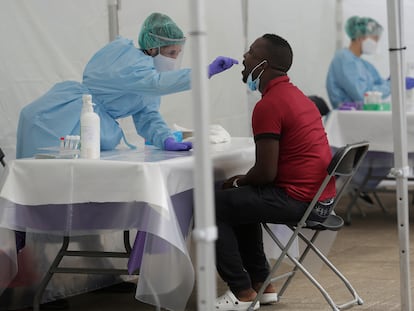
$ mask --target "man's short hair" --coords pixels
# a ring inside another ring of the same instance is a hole
[[[271,66],[272,67],[283,72],[287,73],[290,68],[292,64],[293,56],[293,52],[291,47],[287,41],[283,38],[277,35],[273,34],[265,34],[262,36],[268,43],[268,51],[269,53],[268,60]]]

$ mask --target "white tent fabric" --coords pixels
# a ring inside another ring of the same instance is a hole
[[[5,43],[0,52],[0,143],[9,160],[15,157],[15,139],[17,120],[21,108],[42,95],[56,83],[65,80],[81,81],[83,69],[90,57],[109,40],[107,1],[95,0],[78,0],[67,2],[58,2],[51,0],[41,0],[34,2],[29,0],[3,1],[0,13],[2,25],[0,33]],[[220,124],[234,136],[245,136],[249,133],[245,86],[241,82],[241,65],[209,80],[212,116],[210,122]],[[218,0],[208,2],[206,14],[208,18],[209,38],[208,62],[221,54],[241,60],[243,49],[241,8],[238,0],[225,1],[231,15],[224,14],[220,9],[221,15],[217,15],[216,8],[224,5]],[[146,2],[130,0],[122,0],[119,12],[119,29],[120,35],[134,40],[136,44],[139,30],[146,16],[155,11],[163,12],[171,16],[188,36],[190,16],[188,2],[179,0],[169,1],[157,0]],[[175,123],[193,129],[191,91],[163,97],[161,111],[170,127]],[[137,135],[129,118],[121,121],[129,140],[133,142]],[[192,43],[190,38],[185,47],[182,67],[191,67],[191,53]],[[228,22],[230,16],[232,23]]]
[[[0,145],[5,151],[8,159],[14,158],[16,126],[20,109],[46,92],[53,84],[65,80],[80,80],[84,66],[91,56],[109,40],[108,21],[108,7],[106,1],[96,0],[76,0],[67,2],[18,0],[20,1],[3,1],[0,13],[2,24],[0,31],[4,43],[0,52]],[[342,34],[342,46],[346,46],[349,42],[342,30],[336,30],[336,26],[342,18],[342,23],[351,15],[371,16],[379,20],[385,29],[378,54],[369,58],[385,77],[390,75],[387,48],[387,35],[386,0],[344,0],[335,2],[320,0],[310,1],[256,0],[247,2],[248,24],[246,45],[251,44],[254,39],[266,32],[274,32],[287,38],[295,51],[293,67],[290,72],[291,79],[307,94],[318,94],[326,99],[325,78],[328,66],[336,48],[337,34]],[[246,108],[246,88],[241,82],[241,65],[210,80],[211,123],[219,123],[234,136],[243,136],[250,134],[250,112],[260,93],[249,94],[249,104]],[[224,3],[219,0],[207,1],[205,13],[208,31],[208,61],[219,55],[227,55],[242,61],[246,43],[243,31],[242,8],[240,0],[229,0]],[[169,1],[156,0],[144,3],[132,0],[122,0],[119,12],[119,31],[121,35],[135,40],[142,21],[150,12],[159,11],[170,14],[185,31],[189,30],[189,2],[177,0]],[[193,129],[191,96],[189,92],[164,97],[161,110],[168,124],[175,123]],[[407,50],[406,55],[407,62],[414,63],[414,29],[407,24],[414,18],[414,0],[404,0]],[[191,40],[187,41],[182,66],[191,66]],[[128,136],[137,136],[128,118],[120,122],[126,126]],[[342,15],[336,16],[338,10]]]

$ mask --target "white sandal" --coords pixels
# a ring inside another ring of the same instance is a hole
[[[226,311],[247,311],[252,302],[252,301],[248,302],[244,302],[237,299],[233,293],[229,290],[225,292],[225,294],[217,298],[215,306],[215,310]],[[254,307],[253,310],[257,310],[260,306],[260,302],[257,302]]]
[[[278,302],[278,297],[277,293],[263,293],[263,294],[259,301],[260,301],[260,304],[266,305],[273,304]]]

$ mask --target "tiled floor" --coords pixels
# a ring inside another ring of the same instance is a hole
[[[334,263],[352,283],[364,301],[364,305],[355,307],[354,310],[390,311],[395,310],[401,310],[399,255],[399,247],[395,197],[391,194],[382,194],[382,200],[389,209],[389,214],[385,214],[377,207],[362,207],[368,215],[363,219],[356,209],[353,214],[352,225],[346,226],[339,231],[329,256]],[[90,293],[69,298],[69,310],[108,311],[155,310],[155,307],[146,305],[135,300],[133,293],[110,293],[102,291]],[[330,310],[324,299],[303,275],[298,274],[280,301],[276,305],[260,307],[260,310],[307,310]],[[343,295],[342,288],[335,283],[333,278],[326,269],[322,269],[319,276],[333,296],[340,300],[347,297]],[[414,283],[413,271],[414,253],[414,239],[411,233],[411,293],[411,297],[414,297],[413,287]],[[196,301],[196,292],[194,292],[190,299],[186,310],[197,310]],[[218,278],[218,293],[225,291],[225,286]],[[346,202],[345,197],[338,210],[340,215]],[[411,232],[414,228],[414,217],[411,215]]]

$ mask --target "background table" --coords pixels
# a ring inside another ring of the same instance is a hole
[[[325,125],[325,129],[331,146],[337,148],[347,144],[365,140],[370,143],[369,151],[366,159],[362,165],[362,169],[369,167],[374,168],[378,174],[387,175],[389,170],[393,167],[394,158],[393,140],[392,117],[391,111],[349,111],[333,110],[330,113]],[[414,162],[414,112],[407,112],[407,147],[409,166],[413,168]]]
[[[325,128],[331,146],[339,147],[346,144],[364,140],[369,141],[370,145],[370,151],[390,152],[393,153],[393,140],[392,117],[391,111],[348,111],[335,110],[331,111],[325,124]],[[408,152],[414,152],[414,112],[407,112],[407,148]]]
[[[7,243],[0,244],[0,251],[10,255],[14,262],[7,274],[0,281],[3,285],[12,277],[17,264],[13,256],[10,230],[73,236],[97,234],[113,230],[135,229],[147,232],[137,291],[137,299],[175,309],[183,309],[193,288],[194,274],[183,234],[171,200],[176,195],[191,190],[193,186],[193,173],[194,159],[191,152],[167,152],[147,146],[136,150],[120,150],[102,153],[101,160],[71,160],[55,159],[49,160],[23,159],[11,161],[2,177],[0,185],[0,226],[3,238],[7,236]],[[234,138],[228,143],[211,145],[211,153],[216,180],[222,180],[233,175],[247,172],[254,162],[254,144],[252,138]]]
[[[392,124],[392,111],[348,111],[334,110],[331,111],[325,124],[325,128],[330,145],[335,148],[351,143],[365,140],[370,143],[369,151],[354,178],[351,186],[357,187],[364,192],[373,192],[379,206],[385,211],[385,208],[376,193],[378,191],[393,191],[396,181],[387,179],[390,169],[394,167],[393,131]],[[411,168],[414,166],[414,112],[407,112],[407,141],[408,163]],[[347,209],[347,221],[350,222],[351,210],[356,200],[352,200]]]

